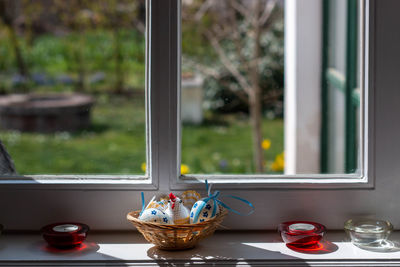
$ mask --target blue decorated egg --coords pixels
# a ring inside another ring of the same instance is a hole
[[[144,210],[142,214],[139,217],[139,219],[146,222],[150,222],[162,224],[172,224],[173,222],[170,216],[164,212],[156,208],[150,208],[145,210]]]
[[[195,203],[192,208],[190,214],[190,223],[192,224],[207,221],[215,217],[219,212],[219,208],[217,203],[215,199],[203,198],[203,199],[196,202]]]

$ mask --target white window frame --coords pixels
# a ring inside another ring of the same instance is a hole
[[[0,189],[36,189],[57,190],[61,188],[64,190],[79,190],[86,189],[90,190],[129,189],[152,190],[157,189],[158,183],[158,176],[156,171],[157,167],[157,161],[155,157],[158,155],[158,146],[153,142],[159,139],[157,131],[152,131],[153,128],[158,129],[157,120],[151,120],[152,109],[155,105],[151,104],[158,94],[155,86],[152,90],[151,81],[151,73],[154,73],[151,69],[150,55],[151,33],[151,17],[150,0],[146,0],[146,29],[145,34],[146,44],[145,51],[146,55],[145,84],[145,114],[146,163],[147,167],[144,175],[114,175],[110,174],[98,175],[93,174],[89,175],[74,174],[60,175],[14,175],[0,176]]]
[[[301,1],[291,0],[285,0],[285,39],[286,46],[285,53],[285,64],[284,118],[285,175],[301,173],[320,173],[321,123],[322,111],[321,106],[322,98],[321,93],[322,75],[314,75],[320,73],[322,68],[323,38],[323,1],[317,0],[305,0]],[[307,38],[302,37],[306,34]]]
[[[366,75],[370,69],[366,47],[372,31],[368,31],[370,20],[373,14],[369,14],[369,7],[373,1],[359,0],[360,6],[359,24],[361,25],[361,40],[359,44],[359,65],[365,67],[361,68],[360,83],[360,88],[364,88],[361,92],[360,98],[361,102],[360,109],[360,128],[359,169],[355,174],[294,174],[290,171],[282,175],[267,175],[263,174],[243,175],[191,175],[176,175],[171,176],[172,189],[200,188],[197,181],[207,179],[213,183],[220,184],[220,188],[279,188],[283,189],[292,188],[322,188],[326,189],[343,188],[373,188],[373,177],[368,173],[373,173],[374,163],[366,156],[374,154],[368,141],[373,135],[372,127],[366,130],[373,117],[373,99],[369,98],[372,89],[369,85],[368,77],[372,75]],[[301,103],[307,100],[296,95],[296,87],[307,87],[312,91],[321,87],[320,76],[320,67],[318,63],[321,59],[318,55],[307,62],[312,66],[302,66],[312,54],[318,53],[319,47],[306,47],[309,43],[305,40],[305,36],[309,35],[310,28],[313,30],[312,35],[321,27],[309,27],[313,24],[321,22],[321,18],[313,17],[314,13],[307,17],[307,12],[315,12],[318,6],[322,9],[321,1],[307,0],[285,0],[285,55],[290,55],[285,57],[285,94],[289,93],[289,96],[285,97],[285,139],[286,145],[285,149],[295,150],[299,146],[298,141],[291,141],[303,133],[294,120],[301,120],[302,123],[307,123],[311,114],[318,111],[317,105],[312,111],[309,107],[301,107]],[[322,44],[322,31],[310,42],[318,42],[318,35]],[[295,151],[287,151],[286,156],[298,156]],[[307,77],[314,76],[318,77],[309,82],[301,77]],[[176,170],[179,174],[180,166],[176,165]],[[178,136],[178,146],[180,147],[180,136]],[[176,84],[177,88],[180,92],[180,84]],[[181,61],[177,61],[178,69]],[[182,125],[178,124],[179,132]],[[178,18],[178,32],[180,22]],[[288,169],[295,169],[290,165]],[[180,153],[178,157],[180,163]],[[289,159],[289,163],[294,161]]]
[[[344,220],[357,214],[370,215],[388,219],[394,222],[400,219],[397,208],[391,201],[396,193],[397,177],[400,167],[396,160],[400,158],[400,150],[392,149],[400,146],[400,126],[394,125],[386,118],[395,112],[400,113],[400,106],[396,101],[400,93],[393,89],[393,84],[400,84],[400,78],[397,72],[400,63],[400,55],[396,48],[400,46],[400,38],[389,33],[391,29],[396,29],[396,25],[392,25],[394,16],[399,23],[399,18],[391,13],[400,8],[400,1],[387,1],[365,0],[366,17],[364,30],[366,41],[361,51],[368,51],[361,60],[367,74],[364,83],[369,92],[361,97],[368,108],[361,134],[367,133],[363,139],[365,144],[364,171],[357,178],[346,175],[302,176],[278,176],[268,177],[256,175],[252,176],[206,176],[217,188],[228,194],[233,194],[246,198],[256,206],[256,212],[251,217],[243,219],[230,214],[224,224],[230,229],[276,229],[276,225],[282,220],[297,219],[307,219],[321,222],[331,229],[342,229]],[[46,223],[65,220],[73,220],[85,222],[96,230],[131,230],[131,226],[124,219],[126,213],[131,210],[140,208],[140,191],[145,191],[146,200],[156,193],[166,193],[171,190],[178,191],[188,188],[204,188],[202,181],[205,176],[179,176],[179,110],[178,101],[180,74],[178,57],[179,53],[179,0],[149,0],[148,25],[152,28],[151,34],[147,33],[148,47],[149,51],[147,69],[149,92],[148,116],[154,118],[148,127],[150,137],[149,178],[141,181],[121,179],[117,184],[114,180],[107,182],[107,177],[99,181],[70,176],[58,182],[47,179],[13,180],[1,180],[0,185],[0,221],[7,229],[18,230],[37,230]]]

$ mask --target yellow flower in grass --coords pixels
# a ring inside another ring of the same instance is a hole
[[[186,174],[190,172],[190,170],[189,166],[185,164],[181,164],[181,173],[182,175]]]
[[[185,164],[181,164],[181,174],[186,174],[190,172],[190,168],[186,165]],[[147,172],[146,171],[147,168],[146,163],[142,163],[141,165],[141,169],[143,172]]]
[[[142,163],[141,166],[141,170],[144,172],[146,172],[146,163]]]
[[[271,143],[270,139],[265,139],[263,140],[261,145],[264,150],[268,150],[270,148],[271,144]]]
[[[275,161],[277,161],[277,162],[280,166],[284,166],[284,155],[282,152],[280,155],[279,153],[276,157]]]
[[[275,160],[271,165],[271,169],[274,171],[279,172],[284,171],[285,164],[284,159],[284,151],[276,156]]]

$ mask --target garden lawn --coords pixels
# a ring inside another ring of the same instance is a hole
[[[226,115],[219,117],[224,121],[218,125],[184,126],[182,133],[182,163],[188,165],[189,172],[198,174],[223,173],[233,173],[237,174],[250,173],[254,173],[252,146],[252,134],[250,124],[248,117],[242,117],[230,115]],[[264,150],[265,171],[269,173],[272,172],[271,166],[277,155],[283,152],[283,120],[279,119],[273,120],[265,120],[263,122],[263,138],[270,140],[270,147]]]
[[[137,174],[144,173],[142,165],[145,161],[145,125],[144,100],[142,96],[131,99],[120,97],[108,97],[104,95],[98,98],[92,114],[92,126],[84,131],[73,133],[64,132],[52,134],[22,133],[14,131],[1,131],[0,137],[13,159],[18,173],[23,174]],[[249,173],[253,172],[252,159],[251,131],[247,117],[228,115],[219,115],[212,118],[208,115],[206,122],[199,126],[185,125],[182,132],[182,163],[186,165],[183,170],[192,173]],[[283,122],[280,118],[276,120],[264,120],[263,125],[264,138],[271,140],[271,145],[269,149],[265,150],[266,172],[271,172],[271,165],[277,155],[283,151]]]
[[[144,173],[141,169],[141,165],[145,160],[145,124],[144,101],[143,96],[129,101],[122,98],[107,99],[107,97],[97,99],[93,112],[92,126],[87,130],[75,133],[38,134],[28,133],[21,133],[13,131],[2,132],[0,136],[6,147],[14,160],[17,171],[21,174],[69,174],[73,173],[80,174],[133,174]]]

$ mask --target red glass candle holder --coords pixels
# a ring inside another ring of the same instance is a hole
[[[319,241],[321,240],[326,231],[326,227],[318,223],[305,221],[289,221],[291,222],[285,222],[280,224],[279,229],[281,236],[286,245],[290,247],[292,246],[298,248],[304,248],[318,246]]]
[[[56,223],[45,226],[42,229],[43,238],[47,241],[49,245],[58,248],[70,248],[81,245],[84,240],[86,239],[89,229],[87,225],[80,223],[63,222],[65,223]]]

